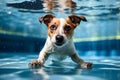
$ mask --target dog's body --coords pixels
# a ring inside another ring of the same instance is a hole
[[[40,53],[40,54],[37,60],[34,60],[29,64],[33,67],[37,67],[42,66],[47,59],[49,55],[53,54],[56,55],[56,58],[61,61],[62,59],[63,61],[66,57],[67,56],[71,57],[71,59],[79,65],[84,68],[87,68],[92,66],[92,63],[86,62],[85,62],[79,57],[74,45],[72,37],[74,32],[74,30],[79,24],[81,20],[83,21],[87,21],[85,17],[81,16],[72,15],[67,17],[69,18],[54,18],[56,17],[50,14],[44,16],[39,19],[40,22],[44,22],[47,25],[48,29],[48,36],[44,47]]]
[[[59,48],[52,44],[52,42],[50,40],[49,35],[48,37],[44,47],[40,53],[41,54],[45,55],[43,54],[46,53],[44,54],[48,53],[49,54],[47,55],[52,54],[56,57],[57,60],[63,60],[68,56],[70,56],[74,54],[75,53],[76,53],[74,45],[72,39],[62,47],[59,47]],[[45,57],[41,55],[40,54],[38,59],[41,59]]]

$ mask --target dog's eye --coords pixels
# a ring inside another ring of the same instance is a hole
[[[58,28],[54,25],[51,25],[50,28],[52,30],[56,30]]]
[[[65,32],[66,31],[70,31],[71,29],[71,27],[67,25],[67,26],[64,27]]]

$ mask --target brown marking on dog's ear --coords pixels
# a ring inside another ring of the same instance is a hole
[[[79,18],[83,21],[87,22],[87,19],[83,16],[79,16]]]
[[[71,15],[69,16],[68,17],[72,23],[75,27],[80,24],[80,22],[81,20],[86,22],[87,21],[85,17],[83,16]]]
[[[48,27],[48,25],[52,20],[55,16],[52,15],[52,14],[48,14],[39,18],[39,22],[41,23],[44,22]]]

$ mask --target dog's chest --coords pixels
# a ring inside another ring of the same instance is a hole
[[[53,45],[49,38],[48,36],[48,38],[44,48],[43,47],[43,51],[47,52],[48,53],[54,58],[58,59],[59,60],[64,60],[67,56],[71,56],[72,55],[76,52],[75,49],[74,45],[72,40],[71,40],[63,46],[58,47],[58,46]]]
[[[70,51],[68,47],[65,47],[61,48],[53,48],[52,51],[52,55],[51,55],[54,60],[62,60],[66,59],[67,55],[68,57],[70,53],[69,51]]]
[[[65,59],[66,59],[67,55],[55,54],[57,53],[51,55],[52,60],[57,61],[61,61]]]

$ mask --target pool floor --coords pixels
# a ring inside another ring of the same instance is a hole
[[[94,64],[92,69],[82,69],[79,67],[73,62],[69,59],[67,59],[62,63],[56,64],[51,63],[51,61],[49,60],[46,62],[44,67],[37,69],[33,69],[29,68],[28,63],[32,60],[37,58],[38,54],[24,53],[0,53],[0,80],[10,80],[8,79],[15,80],[120,80],[120,57],[90,57],[89,59],[86,57],[82,57],[84,60],[89,61],[94,63],[92,64]]]

